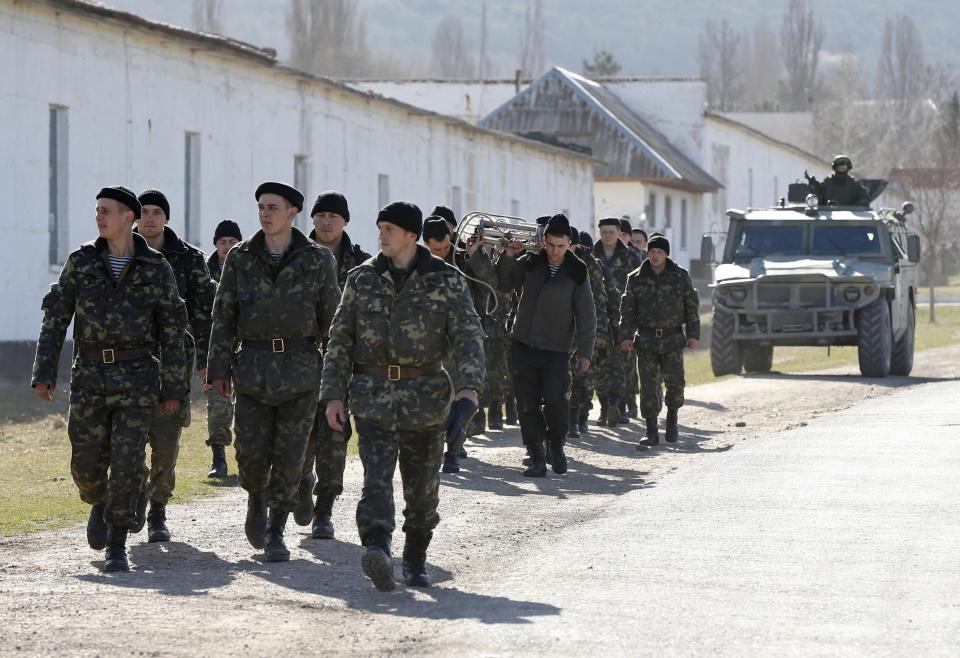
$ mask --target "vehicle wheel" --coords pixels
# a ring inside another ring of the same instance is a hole
[[[908,376],[912,370],[914,359],[914,351],[916,319],[915,310],[912,305],[908,308],[907,327],[900,339],[893,342],[891,361],[890,374],[900,376]]]
[[[892,350],[892,334],[890,310],[886,299],[880,298],[861,309],[857,312],[856,317],[858,336],[858,357],[861,374],[866,377],[884,377],[890,374]]]
[[[768,372],[772,369],[774,349],[772,345],[768,345],[745,343],[742,347],[743,366],[746,373]]]
[[[710,352],[712,369],[715,376],[720,376],[740,373],[743,365],[743,359],[740,346],[733,336],[735,328],[735,316],[731,313],[715,310],[713,318]]]

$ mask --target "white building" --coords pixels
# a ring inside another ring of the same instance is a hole
[[[228,216],[237,219],[246,236],[258,229],[253,191],[264,180],[289,180],[310,198],[331,187],[347,194],[351,209],[350,236],[369,251],[376,251],[375,212],[390,200],[405,199],[428,211],[442,201],[462,214],[472,209],[515,214],[564,210],[583,217],[592,213],[593,160],[579,153],[483,128],[280,66],[271,53],[243,43],[153,22],[85,0],[0,0],[0,57],[5,73],[0,95],[0,190],[9,207],[0,217],[0,256],[6,271],[0,286],[0,344],[35,340],[39,328],[41,298],[69,252],[95,236],[94,196],[102,185],[123,184],[137,191],[153,186],[165,192],[171,203],[171,226],[185,238],[209,251],[215,223]],[[310,219],[302,212],[297,222],[304,228]]]

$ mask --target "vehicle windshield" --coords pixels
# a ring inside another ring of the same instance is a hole
[[[804,245],[804,230],[802,225],[793,226],[747,225],[742,227],[737,238],[734,254],[734,258],[749,258],[777,254],[790,255],[803,254],[805,250]]]
[[[881,255],[881,245],[879,233],[875,226],[820,226],[815,228],[813,242],[813,255],[848,255],[852,254],[865,255]]]

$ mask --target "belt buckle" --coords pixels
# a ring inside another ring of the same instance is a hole
[[[663,335],[663,329],[661,328],[656,328],[655,331],[655,336],[659,338],[664,336]]]
[[[101,351],[101,359],[104,364],[111,364],[115,363],[116,359],[115,349],[105,349]]]
[[[387,365],[387,377],[389,381],[398,381],[401,379],[400,372],[400,365]]]
[[[275,353],[281,353],[285,352],[285,343],[283,338],[273,338],[272,341],[272,351]]]

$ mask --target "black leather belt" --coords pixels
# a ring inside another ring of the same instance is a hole
[[[683,333],[683,327],[660,328],[644,327],[637,329],[637,334],[641,336],[650,337],[655,337],[657,338],[670,336]]]
[[[111,348],[104,349],[92,348],[81,348],[78,352],[83,360],[109,364],[119,361],[126,361],[144,358],[152,355],[154,350],[150,347],[142,347],[138,348],[123,349]]]
[[[353,370],[354,374],[363,374],[376,376],[387,379],[391,381],[398,381],[404,379],[412,379],[420,377],[427,374],[438,372],[442,369],[442,364],[438,362],[417,367],[393,365],[380,365],[354,364]]]
[[[241,349],[252,349],[267,350],[276,353],[282,353],[288,350],[298,348],[317,348],[317,340],[313,337],[308,337],[304,338],[283,338],[261,339],[241,339]]]

